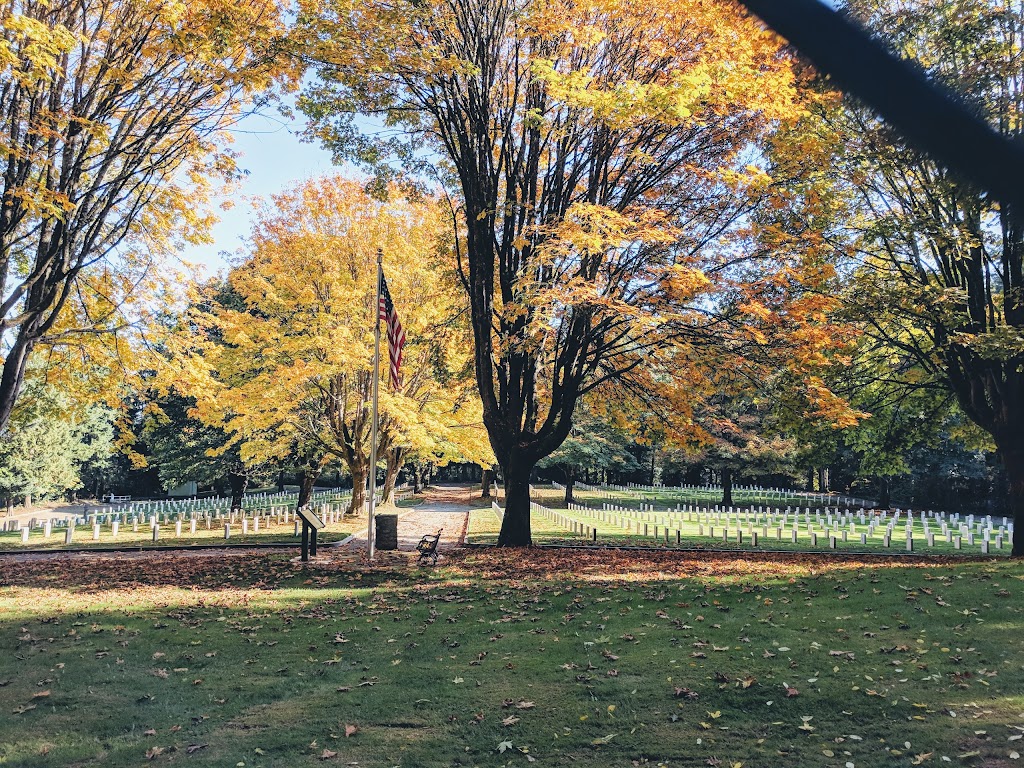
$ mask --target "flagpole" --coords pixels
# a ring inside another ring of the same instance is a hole
[[[376,301],[374,305],[375,327],[375,344],[372,374],[373,378],[372,401],[372,422],[369,479],[370,492],[368,522],[367,545],[368,558],[373,560],[375,552],[375,532],[374,528],[376,500],[376,477],[378,422],[379,373],[380,353],[380,313],[382,270],[382,249],[377,250],[377,260]]]

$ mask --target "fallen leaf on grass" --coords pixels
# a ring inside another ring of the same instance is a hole
[[[145,754],[146,759],[151,761],[164,752],[164,747],[155,746],[148,749]]]
[[[191,744],[186,749],[186,753],[191,754],[208,747],[208,744]],[[258,754],[261,750],[257,750]]]
[[[321,754],[319,759],[324,760],[332,759],[337,757],[338,753],[325,748]]]
[[[519,722],[520,722],[521,718],[514,716],[508,716],[502,720],[502,725],[508,727],[506,726],[511,726]]]
[[[591,745],[604,745],[609,743],[614,738],[616,734],[610,734],[603,737],[599,737],[592,740]]]
[[[14,715],[19,715],[36,708],[36,704],[31,704],[27,705],[23,705],[18,707],[12,711]]]
[[[345,724],[344,728],[346,739],[358,733],[360,729],[357,725]]]
[[[49,697],[51,693],[50,689],[34,693],[31,698],[34,699]]]

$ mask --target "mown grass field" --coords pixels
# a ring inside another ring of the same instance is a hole
[[[1019,655],[1024,568],[1006,561],[825,563],[795,556],[756,559],[658,552],[630,555],[578,552],[469,550],[443,560],[439,568],[415,568],[398,555],[371,569],[352,558],[302,567],[283,555],[80,557],[4,562],[0,584],[0,766],[207,766],[526,766],[804,766],[1016,765],[1024,728],[1024,659]]]

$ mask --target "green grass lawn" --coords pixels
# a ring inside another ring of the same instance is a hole
[[[634,554],[472,551],[446,557],[439,568],[417,568],[394,556],[390,567],[362,568],[356,559],[300,566],[285,555],[170,556],[5,561],[0,580],[0,766],[201,766],[526,766],[809,766],[1015,765],[1024,732],[1024,658],[1019,655],[1024,569],[1007,561],[820,563],[797,557],[763,559],[656,552]]]

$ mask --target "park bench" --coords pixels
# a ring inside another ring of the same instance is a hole
[[[436,566],[438,556],[437,552],[437,548],[441,533],[443,528],[434,535],[424,535],[415,548],[419,553],[419,563],[422,564],[427,558],[431,558]]]

